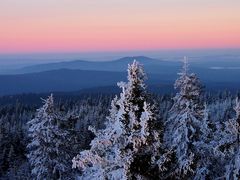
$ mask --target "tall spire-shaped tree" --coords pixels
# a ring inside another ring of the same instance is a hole
[[[83,151],[77,157],[73,159],[73,166],[81,168],[84,171],[81,179],[130,179],[132,178],[148,176],[147,172],[149,172],[150,167],[156,167],[158,164],[161,169],[162,162],[158,161],[160,157],[159,152],[160,144],[159,133],[157,129],[155,129],[156,117],[153,112],[153,107],[147,101],[146,87],[144,83],[145,78],[145,74],[141,65],[136,60],[130,65],[128,67],[128,82],[126,83],[122,82],[117,84],[123,89],[119,99],[116,97],[112,102],[112,106],[110,111],[110,115],[106,124],[106,128],[98,131],[91,129],[96,135],[96,138],[92,140],[90,150]]]
[[[166,123],[166,130],[164,138],[167,146],[175,150],[177,163],[175,168],[176,170],[175,176],[183,177],[193,173],[196,167],[195,160],[197,158],[195,152],[194,143],[198,141],[200,137],[201,132],[201,121],[203,118],[204,106],[200,99],[202,91],[202,85],[197,77],[194,73],[189,74],[188,69],[188,61],[186,57],[184,57],[184,63],[183,67],[182,72],[178,73],[180,77],[176,80],[175,84],[175,88],[179,90],[173,99],[174,103],[169,113],[169,117]]]

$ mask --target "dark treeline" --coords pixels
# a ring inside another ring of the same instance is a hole
[[[26,157],[27,151],[26,147],[28,143],[27,128],[28,130],[27,122],[34,118],[36,110],[42,104],[41,99],[47,97],[43,95],[31,94],[26,94],[24,95],[8,96],[0,97],[0,159],[0,179],[23,179],[30,176],[30,167]],[[87,129],[90,125],[95,127],[98,129],[103,127],[106,120],[106,116],[109,115],[109,109],[111,101],[114,96],[112,95],[104,95],[98,94],[94,95],[84,94],[86,95],[72,96],[55,96],[55,100],[56,108],[66,114],[71,114],[74,116],[78,117],[76,124],[76,129],[78,130],[81,137],[81,148],[84,149],[88,147],[90,142],[93,137],[92,133]],[[224,121],[231,118],[235,115],[233,110],[234,100],[237,94],[229,93],[231,92],[223,91],[225,92],[213,93],[205,93],[203,97],[207,103],[210,111],[209,115],[213,121]],[[173,95],[162,95],[152,94],[154,100],[160,110],[159,113],[162,119],[166,119],[168,112],[172,105],[172,99]],[[71,162],[68,163],[71,167]]]
[[[0,108],[0,177],[4,179],[13,178],[19,179],[24,178],[30,173],[29,169],[29,165],[26,158],[27,150],[26,146],[27,146],[29,140],[28,137],[28,127],[27,122],[35,117],[36,113],[36,109],[39,108],[39,104],[42,104],[41,98],[45,96],[39,95],[32,94],[28,95],[6,96],[0,98],[1,105]],[[60,98],[56,97],[55,105],[57,110],[64,116],[68,116],[69,118],[73,117],[77,118],[74,125],[78,134],[81,138],[81,143],[80,147],[83,148],[88,146],[91,139],[92,139],[92,135],[90,131],[88,131],[88,126],[93,125],[99,128],[103,127],[103,123],[108,112],[109,105],[111,101],[112,95],[84,95],[73,97],[61,96]],[[25,99],[29,102],[23,103],[19,100]],[[28,101],[31,99],[35,100],[32,102]],[[35,101],[37,96],[38,102]],[[9,98],[12,101],[8,101]],[[69,161],[69,166],[71,163]]]

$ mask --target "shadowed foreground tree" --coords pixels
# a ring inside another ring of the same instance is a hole
[[[32,176],[37,179],[61,179],[65,172],[69,171],[69,165],[70,154],[66,153],[66,149],[69,149],[69,140],[67,137],[69,136],[69,132],[59,127],[61,124],[60,119],[54,108],[53,96],[51,94],[45,101],[44,99],[44,104],[41,108],[37,110],[36,117],[28,122],[29,126],[29,137],[32,139],[28,145],[29,151],[28,157],[30,163],[32,167]]]

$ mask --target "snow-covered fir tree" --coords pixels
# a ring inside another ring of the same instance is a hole
[[[197,139],[194,139],[193,145],[193,149],[195,156],[194,162],[195,166],[195,171],[193,175],[193,179],[195,180],[210,179],[214,179],[219,174],[214,171],[221,165],[217,160],[214,149],[216,146],[216,141],[214,141],[214,136],[212,127],[212,123],[210,118],[209,111],[207,104],[205,102],[203,114],[203,119],[201,120],[200,129],[199,135]]]
[[[173,99],[174,103],[169,113],[169,117],[165,124],[166,128],[164,138],[167,147],[172,148],[175,152],[176,160],[176,164],[171,171],[172,176],[182,179],[181,178],[193,176],[196,172],[199,157],[197,152],[199,147],[195,147],[201,140],[201,134],[206,133],[206,121],[203,121],[204,117],[204,106],[201,100],[202,86],[196,74],[190,73],[188,71],[188,62],[185,56],[182,72],[178,73],[180,77],[176,80],[175,84],[175,88],[179,90]]]
[[[69,160],[70,158],[68,153],[66,153],[66,149],[68,144],[67,140],[68,132],[60,128],[59,118],[54,108],[53,95],[50,95],[45,101],[44,99],[44,104],[41,108],[37,110],[36,117],[28,122],[29,126],[29,136],[31,140],[28,146],[29,152],[28,156],[32,169],[32,176],[36,179],[61,179],[64,174],[68,169]]]
[[[236,114],[235,118],[229,120],[225,122],[225,129],[222,133],[221,139],[219,143],[218,150],[221,152],[224,157],[225,167],[225,171],[224,178],[228,180],[239,180],[240,178],[240,102],[238,98],[236,98],[236,104],[234,108]]]
[[[90,150],[82,151],[78,156],[73,159],[73,167],[82,169],[83,173],[80,179],[110,179],[115,180],[126,179],[145,178],[153,176],[158,176],[157,172],[165,168],[163,165],[168,159],[167,155],[165,156],[160,156],[160,135],[157,126],[157,118],[154,112],[154,107],[147,102],[147,96],[146,87],[144,81],[146,76],[141,65],[135,60],[128,68],[128,82],[126,83],[122,82],[117,84],[122,88],[122,92],[119,98],[115,97],[112,102],[110,113],[107,119],[106,128],[97,131],[93,128],[89,128],[95,133],[96,137],[92,141]]]

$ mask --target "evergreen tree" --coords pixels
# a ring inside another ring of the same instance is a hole
[[[204,105],[203,118],[200,127],[200,134],[198,138],[193,143],[194,148],[193,148],[195,155],[195,160],[194,158],[195,163],[195,167],[194,180],[200,180],[209,178],[213,180],[216,176],[218,174],[214,172],[216,168],[221,163],[217,162],[217,158],[214,151],[214,147],[216,147],[216,143],[214,140],[214,136],[212,128],[211,130],[212,122],[210,121],[209,114],[209,110],[206,104]]]
[[[68,132],[63,130],[59,127],[59,119],[55,111],[53,101],[53,97],[51,94],[45,101],[44,99],[44,104],[41,108],[37,110],[36,117],[29,122],[29,135],[32,141],[27,145],[30,151],[28,155],[29,161],[32,167],[32,176],[36,179],[61,179],[63,175],[68,169],[68,160],[70,159],[69,155],[65,152],[67,144],[66,139]]]
[[[195,144],[199,141],[202,133],[201,132],[203,125],[204,121],[201,120],[204,118],[204,107],[202,101],[201,103],[202,85],[197,77],[194,73],[189,74],[188,69],[188,64],[187,59],[185,56],[184,61],[183,69],[181,73],[179,73],[180,77],[176,80],[175,84],[175,88],[180,90],[173,99],[174,103],[169,113],[170,116],[166,122],[166,129],[164,138],[166,144],[168,148],[174,149],[176,156],[176,165],[172,173],[173,176],[181,178],[189,176],[194,174],[196,169],[198,156],[196,150]]]
[[[224,178],[228,180],[236,180],[240,179],[240,102],[237,97],[236,100],[236,104],[234,109],[236,113],[236,117],[225,122],[225,129],[222,133],[221,139],[219,144],[218,149],[223,154],[225,162],[225,173]]]
[[[89,128],[95,133],[96,137],[92,141],[90,150],[82,151],[77,157],[73,159],[73,167],[78,167],[83,170],[82,179],[131,179],[143,177],[147,177],[152,175],[150,169],[156,167],[162,169],[163,165],[167,158],[160,158],[160,139],[158,129],[156,129],[156,121],[157,119],[153,111],[154,107],[147,103],[147,98],[146,87],[144,83],[145,78],[145,74],[141,65],[136,60],[128,68],[128,83],[124,83],[122,82],[118,84],[122,89],[122,93],[120,94],[120,98],[115,97],[112,103],[109,116],[106,123],[106,128],[98,131],[93,128]]]

